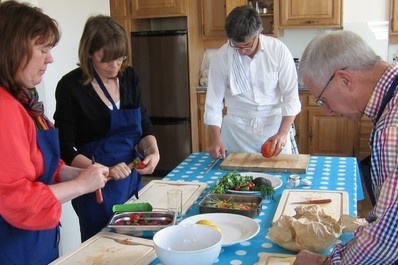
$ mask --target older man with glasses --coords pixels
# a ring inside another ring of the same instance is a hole
[[[345,244],[338,244],[327,257],[304,250],[297,255],[294,265],[323,264],[398,264],[398,115],[398,95],[397,91],[398,79],[398,65],[390,65],[382,60],[359,36],[349,31],[339,30],[322,34],[310,42],[303,54],[299,69],[299,75],[306,86],[317,99],[317,104],[330,114],[342,115],[354,120],[359,120],[364,114],[373,120],[373,128],[369,141],[371,151],[370,178],[371,188],[369,192],[375,197],[375,205],[367,217],[368,225],[357,228],[354,239]]]
[[[257,11],[250,6],[240,6],[231,11],[226,20],[225,30],[229,40],[213,55],[210,63],[208,84],[205,107],[204,121],[208,126],[210,134],[209,154],[214,158],[225,157],[225,150],[232,152],[244,152],[259,153],[262,145],[268,140],[272,141],[272,147],[275,156],[281,153],[298,153],[294,138],[294,119],[301,109],[298,92],[297,72],[293,58],[287,47],[279,40],[262,34],[262,21]],[[223,117],[224,103],[227,109],[227,114]]]

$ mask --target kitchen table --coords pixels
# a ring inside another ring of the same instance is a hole
[[[357,201],[364,198],[357,161],[355,157],[311,156],[306,174],[299,174],[302,180],[304,177],[312,182],[311,186],[300,185],[293,190],[307,190],[344,191],[348,193],[349,214],[357,216]],[[232,245],[222,247],[218,261],[214,264],[221,265],[242,265],[246,264],[251,265],[258,263],[262,254],[268,253],[295,254],[275,244],[267,238],[267,234],[270,227],[280,199],[283,191],[289,189],[287,186],[287,179],[291,173],[262,172],[281,179],[283,183],[281,187],[275,190],[274,199],[262,199],[262,209],[259,215],[252,218],[260,225],[260,230],[257,235],[248,240]],[[222,162],[221,159],[209,172],[205,173],[207,168],[212,164],[213,160],[208,153],[200,152],[191,154],[167,175],[162,180],[194,182],[202,182],[207,183],[207,186],[198,198],[188,210],[183,218],[187,218],[199,214],[199,203],[205,195],[209,193],[220,178],[230,171],[220,170],[219,167]],[[68,264],[62,263],[62,259],[69,256],[75,258],[77,252],[83,257],[87,257],[88,253],[86,245],[94,240],[98,240],[99,235],[95,236],[83,244],[74,252],[69,253],[57,260],[52,264]],[[345,242],[352,238],[352,234],[343,234],[340,238],[341,241]],[[159,259],[155,258],[149,265],[160,265],[161,263]],[[91,259],[83,264],[99,264]],[[104,228],[103,233],[109,232],[109,228]],[[108,253],[99,250],[98,255]],[[130,240],[145,240],[134,237]],[[117,264],[130,264],[129,259],[126,263],[122,262]]]
[[[309,186],[300,185],[294,189],[346,191],[349,196],[349,214],[357,216],[357,201],[364,198],[357,161],[355,157],[311,156],[308,168],[306,174],[298,174],[303,178],[310,180],[313,184]],[[267,233],[272,224],[272,220],[282,194],[283,190],[288,189],[286,186],[288,176],[292,173],[263,172],[278,177],[284,182],[280,189],[276,189],[274,200],[270,199],[263,199],[261,213],[253,219],[260,224],[260,230],[258,234],[249,240],[230,246],[223,247],[219,259],[215,264],[219,265],[224,264],[233,265],[248,264],[253,265],[259,261],[261,253],[282,253],[291,254],[293,253],[275,244],[267,238]],[[228,171],[220,170],[219,167],[222,161],[220,161],[205,175],[206,169],[210,166],[213,160],[208,153],[198,152],[190,155],[167,175],[163,178],[164,180],[183,181],[193,181],[206,182],[208,185],[206,189],[186,214],[183,218],[199,214],[199,202],[213,187],[217,183],[218,179],[225,175]],[[344,234],[339,238],[344,242],[352,238],[352,234]],[[151,265],[161,264],[158,258],[151,263]]]

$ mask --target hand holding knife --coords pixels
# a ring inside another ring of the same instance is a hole
[[[99,204],[103,203],[102,189],[101,191],[101,189],[97,189],[96,192],[96,199],[98,204],[99,202]],[[94,165],[96,163],[95,160],[94,155],[92,155],[92,164]]]

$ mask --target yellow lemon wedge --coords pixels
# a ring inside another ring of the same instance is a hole
[[[220,227],[219,227],[212,222],[208,220],[202,219],[204,220],[200,220],[196,222],[196,224],[200,224],[209,226],[219,231],[220,233],[221,231]]]
[[[196,224],[210,225],[214,225],[214,223],[208,220],[203,219],[196,222]]]

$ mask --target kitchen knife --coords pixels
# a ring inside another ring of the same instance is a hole
[[[332,200],[330,199],[313,199],[315,200],[311,200],[296,202],[291,203],[293,204],[326,204],[332,202]]]
[[[131,240],[127,238],[125,239],[119,239],[106,236],[103,236],[103,238],[111,239],[117,243],[124,245],[137,246],[147,246],[152,247],[154,246],[150,243],[141,243],[130,241]]]
[[[102,189],[101,191],[101,189],[97,189],[96,192],[96,200],[98,204],[99,202],[99,204],[103,203]],[[92,155],[92,164],[94,165],[96,163],[95,160],[94,155]]]
[[[206,174],[219,162],[221,158],[216,158],[218,159],[214,159],[213,161],[205,171],[204,174]]]
[[[205,171],[204,174],[206,175],[221,159],[225,159],[224,158],[220,156],[219,158],[213,160],[213,161]],[[225,153],[225,157],[228,155],[226,150]]]

